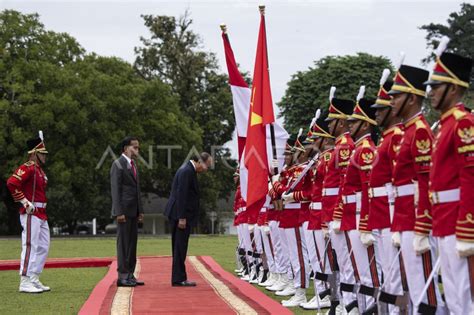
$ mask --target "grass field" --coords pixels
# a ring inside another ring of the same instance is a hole
[[[0,296],[2,300],[0,304],[0,314],[76,314],[96,284],[107,273],[107,268],[75,268],[71,269],[45,269],[41,278],[44,283],[52,287],[52,292],[36,295],[18,294],[19,276],[17,271],[0,271],[0,277],[2,285],[0,289]],[[115,238],[52,238],[49,258],[92,257],[110,257],[115,256]],[[233,236],[191,236],[188,254],[212,256],[225,270],[232,272],[235,268],[235,247],[238,240]],[[140,237],[138,247],[138,255],[170,255],[170,238]],[[21,250],[20,239],[0,239],[0,260],[11,259],[18,259]],[[315,313],[294,308],[295,314],[313,314]],[[277,300],[282,300],[269,292],[259,287],[266,294]],[[312,290],[308,294],[308,298],[313,294]]]

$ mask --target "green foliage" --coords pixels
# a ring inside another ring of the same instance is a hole
[[[207,174],[200,176],[202,201],[201,206],[203,215],[207,210],[217,210],[216,203],[217,198],[228,198],[232,187],[232,170],[223,159],[230,159],[230,153],[221,146],[231,139],[235,126],[233,111],[232,96],[227,81],[227,76],[218,72],[219,68],[215,54],[202,50],[202,39],[191,30],[192,20],[187,12],[179,19],[169,16],[163,16],[143,15],[144,23],[150,32],[151,38],[141,37],[142,46],[134,48],[137,55],[135,63],[135,67],[142,76],[148,80],[158,79],[169,84],[172,91],[178,100],[179,107],[192,121],[196,125],[202,129],[202,145],[196,145],[198,151],[202,149],[214,154],[216,164],[214,170]],[[206,218],[202,216],[201,221],[204,225]],[[168,144],[175,144],[172,140]]]
[[[314,66],[305,71],[300,71],[293,75],[288,85],[288,87],[279,105],[282,110],[281,114],[284,118],[286,128],[291,134],[295,134],[300,127],[306,128],[310,123],[317,108],[327,109],[329,104],[329,92],[331,86],[337,86],[336,97],[350,99],[355,99],[361,85],[366,85],[366,91],[365,96],[368,98],[375,98],[379,88],[380,77],[384,68],[392,68],[390,61],[385,57],[379,56],[375,56],[365,53],[359,53],[354,56],[331,56],[325,57],[315,62]]]
[[[26,160],[25,140],[36,135],[38,130],[43,130],[49,154],[46,170],[49,180],[49,214],[53,225],[68,226],[71,232],[78,221],[90,220],[97,216],[100,225],[110,222],[109,170],[113,157],[110,153],[100,165],[101,159],[108,148],[119,154],[117,143],[125,136],[131,134],[140,138],[145,162],[153,164],[140,166],[143,192],[152,192],[164,195],[168,193],[173,171],[167,168],[167,151],[157,150],[156,145],[173,143],[182,146],[183,150],[173,151],[173,169],[180,165],[193,145],[201,146],[202,130],[180,111],[177,99],[167,85],[158,79],[144,80],[131,65],[119,59],[86,54],[81,46],[69,35],[45,31],[37,15],[24,15],[14,11],[4,11],[0,14],[1,40],[0,47],[4,47],[0,61],[0,84],[2,88],[0,102],[0,121],[2,125],[0,160],[6,162],[0,166],[0,174],[7,178],[18,165]]]
[[[432,23],[419,27],[427,32],[426,38],[427,42],[427,46],[432,53],[427,56],[423,61],[425,64],[435,59],[434,52],[438,45],[442,36],[447,36],[451,39],[447,51],[449,51],[469,58],[474,59],[474,5],[467,3],[462,3],[460,12],[452,12],[447,20],[447,25]],[[470,81],[470,88],[465,98],[465,102],[470,108],[474,108],[474,73],[472,71]]]

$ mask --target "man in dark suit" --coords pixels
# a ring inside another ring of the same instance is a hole
[[[181,166],[176,173],[173,180],[171,193],[165,210],[165,214],[169,220],[172,237],[172,253],[173,257],[171,286],[196,286],[196,282],[188,281],[186,272],[185,263],[191,227],[196,226],[198,221],[199,199],[199,190],[197,178],[197,173],[206,172],[212,163],[212,158],[208,153],[204,152],[197,157],[195,157]]]
[[[139,149],[139,142],[137,138],[133,137],[126,137],[121,144],[122,154],[118,159],[113,162],[110,172],[111,189],[112,199],[112,217],[116,218],[117,224],[117,253],[118,275],[117,286],[132,287],[139,285],[144,285],[144,282],[137,280],[134,275],[136,263],[137,238],[138,234],[138,223],[143,221],[143,208],[139,183],[139,174],[134,158],[138,157]]]

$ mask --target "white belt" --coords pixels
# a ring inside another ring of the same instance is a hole
[[[274,207],[271,203],[267,208],[270,209],[274,209]]]
[[[369,197],[372,198],[387,196],[388,196],[388,192],[386,186],[382,186],[380,187],[370,188],[369,191]]]
[[[324,188],[323,191],[323,196],[334,196],[339,194],[339,188],[337,187],[335,188]]]
[[[314,211],[318,211],[322,209],[322,203],[320,202],[311,202],[310,207],[310,209]]]
[[[260,211],[260,213],[266,213],[267,209],[266,208],[262,208]]]
[[[236,214],[241,214],[239,213],[245,212],[246,208],[244,207],[240,207],[239,209],[238,207]]]
[[[34,202],[35,209],[36,208],[46,208],[47,204],[47,203]]]
[[[394,187],[394,192],[396,197],[400,197],[407,196],[415,195],[415,185],[413,184],[405,184],[407,185],[395,186]]]
[[[299,209],[301,208],[301,204],[299,203],[289,203],[291,204],[286,204],[284,205],[284,209]]]
[[[346,204],[356,203],[356,195],[354,194],[352,195],[344,195],[343,198],[343,203]]]
[[[434,204],[438,204],[451,202],[455,202],[460,200],[460,190],[461,189],[458,188],[449,190],[441,191],[434,191],[430,192],[430,199],[433,205]]]

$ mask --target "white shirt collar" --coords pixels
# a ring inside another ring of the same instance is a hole
[[[128,165],[132,166],[131,165],[131,159],[129,157],[122,153],[122,156],[125,157],[126,161],[127,159]]]
[[[190,161],[196,171],[196,166],[194,161],[192,160],[190,160]]]

